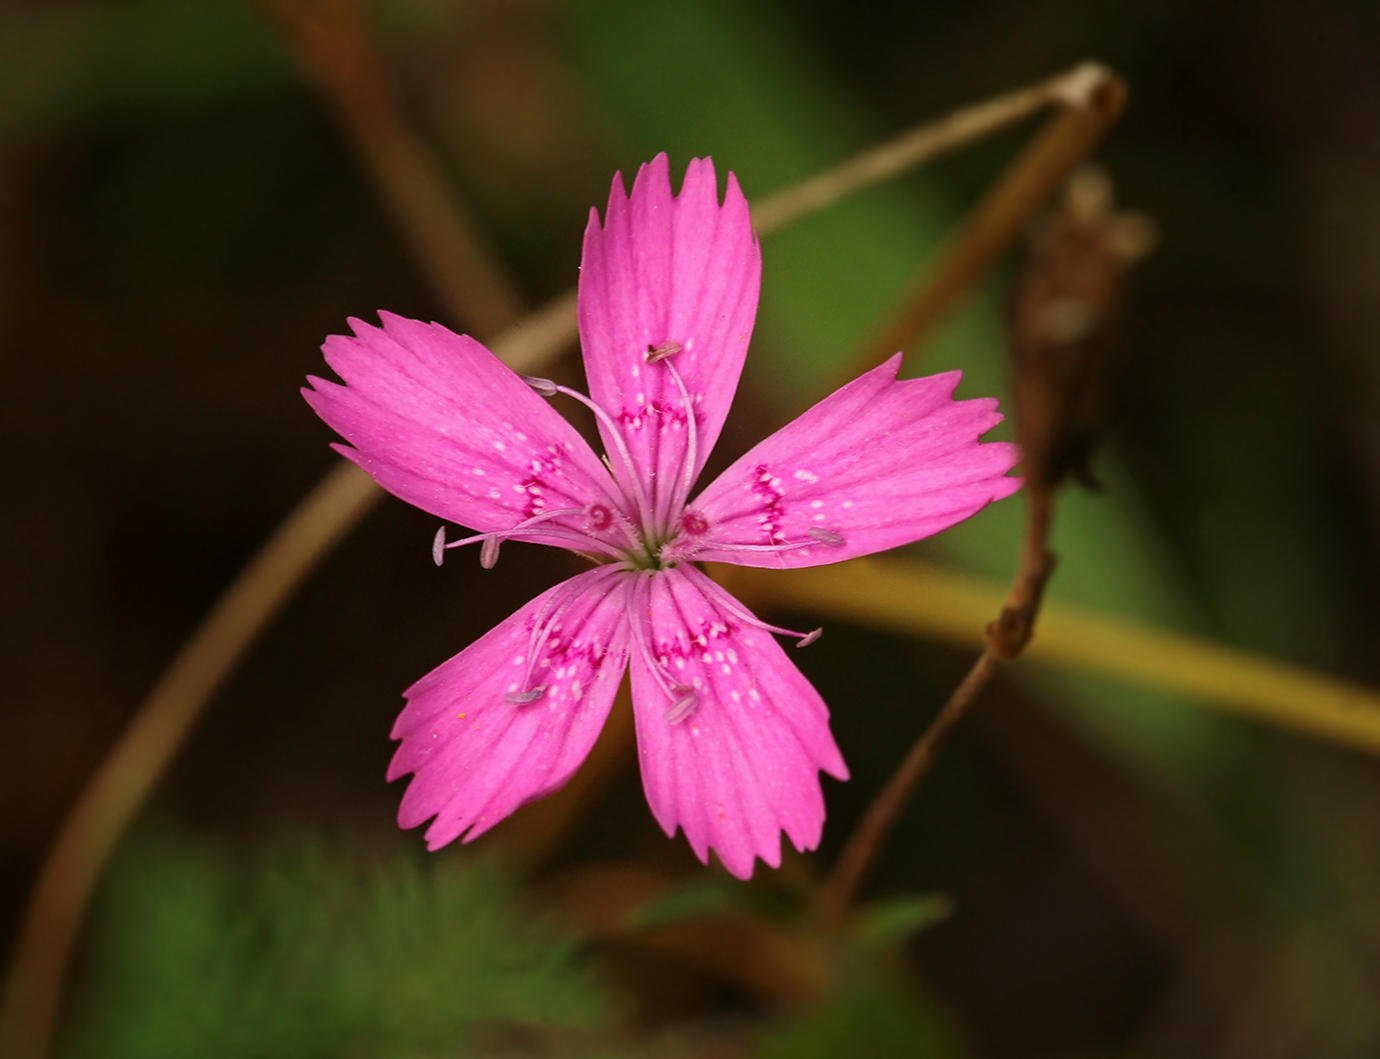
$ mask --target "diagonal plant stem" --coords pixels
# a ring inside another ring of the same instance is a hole
[[[1030,641],[1046,583],[1056,563],[1047,546],[1052,506],[1052,489],[1032,481],[1027,491],[1027,516],[1020,564],[998,618],[986,627],[986,644],[971,669],[915,743],[858,823],[829,875],[814,896],[811,909],[813,920],[828,930],[838,930],[844,922],[848,908],[868,871],[872,867],[907,803],[937,757],[952,730],[960,722],[1003,663],[1016,660]]]
[[[21,925],[0,1004],[0,1058],[39,1059],[48,1052],[74,943],[95,884],[119,839],[177,753],[206,705],[261,633],[314,568],[384,496],[365,472],[343,460],[306,496],[224,594],[179,653],[77,799],[43,863]],[[480,335],[495,335],[518,320],[524,301],[444,181],[432,155],[403,118],[388,70],[372,46],[366,26],[367,5],[360,0],[265,0],[342,126],[403,233],[436,297],[454,322]],[[554,309],[536,313],[494,348],[508,349],[519,369],[555,355],[568,343],[573,303],[558,299]]]
[[[174,660],[88,784],[68,816],[42,868],[19,935],[6,992],[0,1054],[10,1059],[43,1055],[55,1016],[69,955],[95,882],[122,834],[190,730],[201,708],[247,651],[261,631],[315,567],[383,495],[365,473],[343,460],[305,497],[236,580]]]
[[[959,108],[943,118],[914,127],[894,139],[864,151],[844,163],[769,198],[753,208],[753,220],[760,231],[770,231],[826,207],[860,189],[902,173],[949,152],[990,135],[1050,107],[1084,108],[1089,95],[1113,76],[1097,63],[1084,63],[1044,81],[977,104]]]
[[[48,1049],[75,940],[99,875],[123,833],[171,762],[207,703],[274,617],[314,568],[384,495],[361,471],[343,460],[309,493],[229,588],[176,658],[72,808],[39,873],[11,961],[0,1008],[0,1058],[42,1059]],[[428,149],[403,118],[390,77],[366,34],[362,0],[260,0],[278,21],[351,140],[440,303],[454,322],[482,336],[507,329],[492,348],[514,371],[530,372],[556,356],[577,335],[573,290],[519,321],[520,299],[449,189]],[[1065,103],[1097,67],[1085,67],[926,124],[761,203],[754,216],[764,235],[847,195],[996,131],[1050,105]]]
[[[394,220],[434,297],[453,323],[492,338],[514,324],[523,313],[523,302],[503,262],[489,249],[479,229],[460,204],[431,151],[406,118],[392,72],[376,48],[367,23],[373,5],[365,0],[259,0],[259,6],[280,30],[329,111],[337,121]]]
[[[897,314],[851,360],[842,373],[849,378],[876,365],[896,351],[921,344],[998,259],[1121,116],[1126,96],[1125,84],[1109,70],[1089,63],[1073,72],[1061,91],[1062,109],[1008,169],[967,220],[960,233],[941,254],[937,266],[917,283]],[[1047,579],[1055,564],[1047,545],[1055,485],[1045,466],[1030,467],[1026,485],[1027,516],[1018,570],[998,619],[987,626],[985,649],[864,814],[811,906],[815,921],[828,929],[839,929],[860,884],[875,861],[910,798],[936,758],[951,731],[966,714],[1002,663],[1016,659],[1029,643]],[[1026,459],[1029,464],[1035,449],[1026,444]]]
[[[1051,100],[1060,104],[1059,112],[1006,171],[966,220],[961,230],[933,263],[927,263],[895,314],[833,375],[826,392],[876,366],[897,351],[919,348],[980,280],[1075,169],[1085,159],[1117,121],[1126,103],[1125,83],[1107,68],[1089,62],[1052,82]]]
[[[1380,691],[1203,638],[1136,623],[1108,613],[1055,602],[1041,608],[1040,635],[1021,656],[1029,662],[1051,668],[1106,676],[1189,697],[1204,706],[1380,755]],[[981,649],[987,643],[983,623],[1002,606],[1006,588],[944,567],[912,559],[866,557],[835,565],[780,571],[714,564],[712,576],[752,608],[788,607],[905,635]]]

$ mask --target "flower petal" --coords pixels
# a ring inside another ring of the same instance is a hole
[[[715,172],[711,159],[691,160],[679,196],[673,197],[665,153],[640,169],[629,200],[619,174],[614,180],[603,227],[593,210],[585,235],[578,295],[580,332],[591,396],[618,423],[637,472],[654,493],[653,506],[665,519],[678,512],[719,433],[735,392],[755,318],[760,285],[761,259],[747,204],[733,174],[729,173],[723,206],[719,204]],[[683,472],[688,444],[685,398],[672,376],[671,365],[680,374],[695,409],[696,438],[688,476]],[[681,349],[660,363],[646,364],[648,350],[675,342]],[[601,423],[611,458],[618,446]],[[623,479],[626,470],[614,459],[615,473]]]
[[[322,348],[327,361],[347,385],[312,377],[303,394],[320,416],[354,447],[335,446],[393,494],[439,517],[487,533],[507,530],[543,512],[615,504],[620,493],[599,459],[575,429],[502,362],[475,340],[441,327],[381,312],[382,329],[351,318],[355,336],[330,336]],[[548,533],[526,531],[524,538],[565,547],[590,548],[569,535],[584,536],[586,517],[582,514],[540,523]]]
[[[610,565],[580,574],[541,595],[404,692],[408,702],[394,726],[391,737],[402,740],[388,769],[388,781],[415,772],[400,806],[399,825],[410,829],[435,816],[426,836],[429,849],[440,848],[465,832],[465,842],[474,839],[523,805],[563,786],[587,756],[605,721],[627,662],[627,573]],[[513,702],[504,695],[518,697],[538,687],[545,689],[533,702]]]
[[[712,847],[733,875],[748,878],[757,856],[773,867],[780,865],[780,832],[784,830],[799,850],[812,849],[819,843],[825,810],[818,769],[844,780],[849,774],[830,732],[826,704],[766,630],[750,623],[746,609],[696,568],[687,563],[674,569],[639,573],[633,593],[631,670],[634,708],[644,790],[655,817],[668,836],[681,826],[694,852],[705,862]],[[686,687],[695,689],[694,706],[677,722],[677,701]]]
[[[978,443],[979,436],[1001,421],[996,399],[952,400],[961,372],[955,371],[919,379],[896,381],[901,359],[899,354],[835,392],[745,454],[702,492],[681,522],[684,529],[701,531],[694,558],[753,566],[789,568],[831,563],[906,544],[946,529],[1019,488],[1021,480],[1004,476],[1019,460],[1019,447],[1008,443]]]

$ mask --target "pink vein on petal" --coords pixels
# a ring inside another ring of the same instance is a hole
[[[576,430],[482,344],[441,327],[381,312],[382,328],[351,319],[354,336],[331,336],[323,346],[324,357],[346,385],[314,377],[303,394],[319,415],[351,444],[336,448],[363,468],[388,491],[432,514],[483,533],[506,530],[542,512],[613,504],[620,493],[601,462]],[[571,548],[570,538],[530,531],[525,539]],[[554,519],[552,528],[583,529],[583,517]]]
[[[711,159],[691,161],[679,196],[673,197],[665,153],[640,169],[630,198],[625,194],[620,174],[614,180],[602,228],[594,210],[586,230],[579,286],[579,324],[591,397],[608,411],[621,428],[637,469],[657,494],[656,510],[670,512],[685,502],[681,471],[687,444],[686,401],[664,364],[646,364],[648,348],[674,342],[681,349],[671,358],[693,402],[698,437],[691,478],[697,475],[721,430],[740,376],[755,317],[760,286],[761,258],[745,198],[731,172],[722,206]]]
[[[654,815],[669,836],[680,826],[695,853],[704,861],[711,847],[735,876],[750,877],[756,856],[773,867],[780,864],[780,833],[783,829],[799,850],[812,849],[819,843],[825,811],[818,770],[846,780],[848,771],[829,731],[827,706],[768,631],[740,620],[745,608],[691,565],[640,574],[632,601],[632,637],[641,637],[642,645],[630,651],[637,734],[644,789]],[[696,690],[696,704],[688,716],[674,724],[665,715],[671,703],[655,665],[671,680]]]
[[[1005,476],[1019,459],[1019,447],[1006,443],[979,443],[978,437],[1001,421],[996,399],[952,400],[961,375],[958,371],[898,382],[899,354],[836,391],[740,458],[704,490],[689,508],[707,526],[695,559],[784,568],[832,563],[913,542],[950,527],[1019,488],[1021,480]],[[764,546],[791,543],[804,546],[773,550],[734,549],[735,545]]]
[[[391,734],[401,742],[389,767],[388,780],[415,773],[399,808],[399,825],[409,829],[435,816],[426,836],[429,848],[436,849],[463,834],[468,842],[526,803],[562,787],[586,757],[605,721],[627,661],[627,576],[612,566],[602,566],[578,575],[542,594],[404,692],[407,702]],[[542,688],[536,701],[516,703],[505,697]],[[529,658],[536,630],[536,650]]]

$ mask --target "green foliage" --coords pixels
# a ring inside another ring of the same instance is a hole
[[[728,883],[718,877],[695,874],[667,889],[640,906],[629,916],[626,925],[631,929],[643,929],[719,913],[741,910],[749,898],[749,888]]]
[[[286,52],[248,4],[233,0],[129,0],[114,2],[17,8],[0,15],[0,141],[90,115],[146,108],[167,112],[193,111],[221,98],[253,92],[291,77]]]
[[[829,1059],[841,1056],[864,1056],[870,1059],[958,1059],[965,1054],[956,1033],[941,1012],[913,989],[907,989],[890,978],[871,973],[856,978],[801,1020],[762,1039],[756,1054],[757,1059]]]
[[[943,894],[899,895],[898,896],[873,902],[859,909],[858,922],[854,930],[854,941],[865,950],[878,950],[900,945],[909,940],[917,934],[946,919],[953,911],[952,901]]]
[[[605,1021],[610,1006],[582,959],[576,938],[520,909],[505,877],[471,858],[406,859],[362,867],[318,844],[240,860],[221,847],[165,838],[137,843],[110,884],[99,917],[94,975],[65,1054],[69,1057],[272,1057],[452,1055],[496,1035],[590,1028]]]

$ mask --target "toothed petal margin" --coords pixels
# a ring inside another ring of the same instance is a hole
[[[612,503],[619,493],[603,465],[578,432],[500,360],[475,340],[442,327],[380,312],[381,329],[351,318],[354,336],[330,336],[322,348],[327,361],[347,385],[312,377],[303,393],[310,405],[353,446],[335,446],[390,492],[432,514],[480,532],[504,531],[542,512]],[[571,548],[568,538],[531,532],[525,539]],[[552,526],[583,530],[582,517],[552,520]]]
[[[689,164],[679,197],[672,194],[667,157],[664,153],[640,169],[629,199],[620,176],[615,177],[602,228],[595,210],[586,229],[578,295],[580,332],[591,396],[619,423],[639,473],[661,493],[660,510],[667,510],[672,502],[667,491],[678,489],[687,440],[684,398],[665,365],[644,363],[648,349],[671,341],[683,347],[672,359],[694,404],[697,432],[695,471],[696,476],[721,430],[738,383],[755,318],[761,277],[761,258],[746,200],[731,172],[722,206],[711,159],[695,159]],[[675,498],[675,507],[685,500],[683,492]]]
[[[641,638],[652,665],[662,666],[672,679],[697,691],[694,711],[676,724],[665,719],[672,702],[641,649],[631,650],[633,700],[644,789],[654,815],[668,836],[680,826],[696,855],[706,862],[711,847],[734,876],[750,878],[756,856],[774,867],[780,865],[780,833],[783,829],[800,851],[817,847],[826,811],[818,775],[820,768],[843,780],[849,774],[828,727],[828,712],[823,700],[766,630],[744,625],[732,612],[746,609],[692,565],[639,574],[632,596],[632,636]]]
[[[400,805],[399,826],[410,829],[435,816],[426,836],[428,848],[435,850],[464,834],[465,842],[474,839],[523,805],[563,786],[584,760],[602,728],[627,661],[627,573],[607,565],[580,574],[542,594],[403,693],[408,701],[391,734],[402,741],[388,769],[388,780],[415,772]],[[540,699],[516,705],[504,696],[544,685]],[[528,653],[537,625],[549,626],[549,635],[538,642],[535,664],[529,666]]]
[[[768,567],[792,568],[832,563],[906,544],[949,528],[1018,489],[1021,480],[1005,476],[1021,457],[1016,444],[978,442],[980,436],[1001,421],[996,399],[953,400],[952,395],[962,374],[957,371],[898,382],[899,354],[835,392],[753,448],[712,482],[688,508],[706,527],[696,559]],[[785,550],[733,550],[732,545],[774,545],[810,541],[812,529],[829,540]]]

